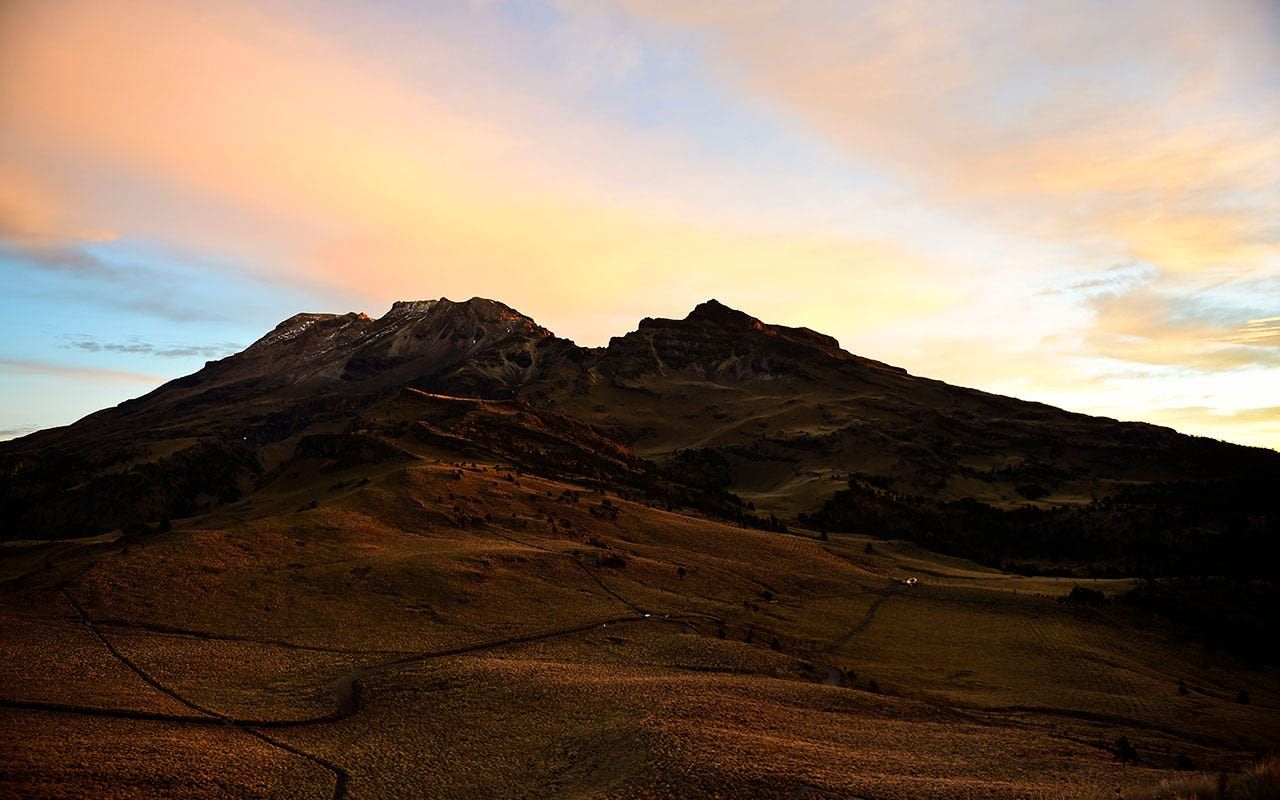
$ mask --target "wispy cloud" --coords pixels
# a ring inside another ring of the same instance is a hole
[[[1280,367],[1280,329],[1271,318],[1258,318],[1261,303],[1280,296],[1279,278],[1250,282],[1247,292],[1208,291],[1192,294],[1172,292],[1155,282],[1133,285],[1122,290],[1097,293],[1085,302],[1096,313],[1085,342],[1090,352],[1109,358],[1141,363],[1171,365],[1210,371],[1251,366]]]
[[[0,440],[6,440],[23,436],[35,432],[41,428],[37,425],[21,425],[13,427],[0,428]]]
[[[88,244],[75,242],[56,244],[47,242],[36,244],[6,243],[0,240],[0,260],[22,268],[44,272],[68,280],[56,288],[56,300],[77,300],[157,317],[174,322],[211,321],[227,320],[235,309],[222,308],[198,301],[199,291],[192,291],[183,276],[136,263],[107,260],[91,251]]]
[[[210,345],[160,345],[134,339],[124,342],[106,342],[85,336],[74,336],[63,346],[66,348],[95,353],[115,353],[152,356],[163,358],[182,358],[201,357],[209,359],[221,358],[239,351],[242,346],[231,342],[221,342]]]
[[[1225,339],[1233,343],[1255,346],[1266,345],[1280,348],[1280,316],[1249,320]]]
[[[1112,292],[1126,290],[1151,281],[1157,277],[1157,273],[1151,266],[1131,262],[1114,265],[1102,272],[1080,279],[1075,279],[1040,290],[1038,294],[1044,296],[1065,295],[1079,297],[1091,297],[1103,292]]]
[[[1268,2],[1069,2],[957,4],[914,0],[887,2],[751,2],[618,0],[641,17],[696,30],[712,43],[725,73],[774,108],[803,117],[856,158],[873,160],[905,176],[930,197],[1010,226],[1150,262],[1169,271],[1250,270],[1276,258],[1280,233],[1274,211],[1280,196],[1280,99],[1273,90],[1280,75],[1280,7]]]
[[[1280,406],[1258,406],[1225,411],[1221,409],[1205,406],[1176,406],[1153,409],[1152,420],[1185,432],[1247,444],[1251,444],[1280,449]]]
[[[41,269],[78,276],[109,280],[118,280],[129,277],[140,277],[146,272],[138,268],[109,263],[80,246],[73,244],[17,244],[0,241],[0,259],[18,262]]]
[[[0,358],[0,371],[7,371],[24,374],[50,375],[78,379],[118,381],[157,385],[161,384],[165,379],[156,376],[116,370],[29,360]]]

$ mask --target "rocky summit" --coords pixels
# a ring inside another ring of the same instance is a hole
[[[761,514],[828,527],[853,524],[868,506],[897,519],[904,505],[975,503],[1000,521],[1019,508],[1113,523],[1102,503],[1139,503],[1154,491],[1171,497],[1266,479],[1276,471],[1277,453],[1180,435],[1167,428],[1093,417],[931,380],[844,350],[834,338],[812,330],[771,324],[710,299],[679,320],[647,318],[603,348],[582,348],[501,302],[479,298],[459,302],[443,299],[395,303],[385,315],[301,313],[284,321],[243,351],[72,425],[0,444],[4,538],[19,539],[83,536],[209,509],[252,490],[298,455],[298,444],[314,434],[375,436],[394,444],[401,429],[373,425],[389,405],[403,404],[405,393],[498,403],[557,418],[646,462],[649,475],[727,497]],[[949,541],[947,532],[914,534],[932,545],[995,559],[1042,555],[994,522],[1004,540],[969,546]],[[1085,533],[1069,536],[1059,555],[1081,561],[1113,562],[1119,551],[1080,545]],[[1216,519],[1210,528],[1253,528]],[[1193,529],[1191,520],[1173,521],[1174,530]]]

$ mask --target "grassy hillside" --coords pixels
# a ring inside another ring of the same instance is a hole
[[[1176,631],[1132,617],[1124,605],[1061,602],[1076,584],[1118,597],[1131,582],[1019,576],[894,542],[854,534],[770,533],[676,513],[577,482],[537,477],[499,460],[439,461],[426,446],[406,458],[355,461],[328,447],[285,465],[259,490],[214,512],[108,541],[11,546],[0,616],[0,714],[5,718],[3,793],[26,796],[117,795],[365,797],[1111,797],[1186,777],[1245,769],[1256,753],[1280,743],[1280,674],[1179,639]]]

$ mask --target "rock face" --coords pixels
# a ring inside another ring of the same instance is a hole
[[[521,388],[541,380],[550,370],[581,359],[581,349],[566,340],[562,340],[527,317],[500,303],[477,298],[458,304],[446,299],[415,303],[396,303],[369,333],[365,341],[346,359],[340,378],[345,381],[381,386],[399,384],[446,393],[489,398],[512,398]]]
[[[446,299],[397,303],[379,320],[355,312],[343,315],[301,314],[291,317],[241,353],[215,363],[185,381],[207,389],[251,380],[257,393],[269,388],[285,392],[330,392],[348,395],[373,393],[397,385],[495,398],[513,396],[521,387],[536,382],[548,369],[564,360],[581,360],[581,348],[558,338],[532,320],[499,302],[477,298],[462,303]],[[157,391],[162,395],[172,384]]]
[[[790,376],[803,378],[811,377],[810,368],[818,363],[829,367],[837,362],[904,372],[842,351],[834,338],[807,329],[768,324],[711,299],[699,305],[683,320],[644,318],[636,331],[612,339],[605,354],[595,366],[600,373],[626,379],[651,374],[682,373],[689,377],[713,380],[768,380]]]
[[[372,411],[406,391],[518,404],[551,412],[539,426],[586,424],[637,455],[687,472],[688,464],[716,464],[724,486],[765,510],[788,516],[816,510],[857,475],[895,492],[946,500],[971,499],[999,506],[1048,506],[1086,502],[1140,482],[1199,479],[1277,455],[1181,436],[1168,429],[1086,416],[929,380],[843,350],[835,339],[812,330],[769,324],[713,300],[698,305],[684,320],[644,319],[635,330],[598,349],[581,348],[500,302],[478,298],[459,303],[443,299],[395,303],[383,317],[303,313],[285,320],[244,351],[75,424],[0,444],[0,539],[91,534],[123,524],[206,508],[252,486],[276,464],[293,456],[303,436],[352,432],[367,426]],[[488,414],[483,420],[535,419]]]

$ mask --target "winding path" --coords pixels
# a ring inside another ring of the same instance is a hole
[[[70,591],[64,588],[62,592],[79,616],[81,620],[108,650],[112,655],[151,687],[181,704],[207,717],[239,730],[273,747],[310,761],[330,772],[334,777],[333,799],[338,800],[345,797],[350,777],[344,768],[322,757],[309,753],[257,730],[260,725],[236,719],[196,703],[161,683],[115,647]],[[171,721],[190,721],[176,715]]]
[[[236,729],[271,746],[311,762],[330,772],[334,778],[333,799],[340,800],[346,796],[349,774],[339,765],[268,735],[259,729],[293,728],[336,722],[352,716],[360,710],[360,681],[369,677],[434,659],[467,654],[513,645],[542,641],[584,633],[607,625],[653,622],[687,625],[682,620],[657,618],[644,614],[615,617],[572,627],[499,639],[451,648],[424,652],[384,661],[358,668],[344,675],[333,683],[336,700],[336,710],[325,715],[295,720],[263,720],[234,717],[196,703],[158,680],[117,648],[69,590],[63,588],[62,592],[83,623],[115,658],[150,687],[197,713],[188,715],[125,709],[116,709],[49,702],[0,699],[0,707],[135,720],[160,721],[187,725],[224,726]],[[225,638],[169,628],[165,633],[206,638]],[[259,643],[287,646],[275,641]],[[236,637],[236,641],[256,641],[251,639]]]
[[[883,591],[880,597],[871,604],[862,619],[851,628],[837,640],[826,648],[826,652],[832,653],[838,650],[846,644],[854,637],[866,629],[873,622],[880,607],[891,597],[898,593],[899,587],[889,587]]]
[[[0,700],[0,707],[204,726],[224,726],[236,729],[274,748],[306,760],[328,771],[334,778],[332,798],[341,800],[346,797],[350,776],[342,766],[269,735],[262,729],[284,729],[339,722],[361,711],[361,680],[439,658],[470,654],[508,646],[549,640],[585,633],[604,626],[648,622],[678,625],[684,630],[698,633],[685,617],[651,615],[616,592],[580,560],[573,558],[574,563],[607,594],[634,613],[566,628],[508,637],[460,646],[405,655],[394,651],[357,651],[297,644],[281,640],[259,640],[243,636],[213,634],[174,627],[113,620],[95,621],[67,588],[61,590],[81,621],[116,659],[153,689],[196,713],[190,715],[85,706],[41,701]],[[237,641],[296,649],[359,655],[395,654],[399,656],[356,668],[334,680],[335,709],[326,714],[308,718],[288,720],[270,720],[235,717],[196,703],[152,676],[113,644],[102,626],[143,629],[164,635],[186,636],[203,639]],[[836,651],[871,623],[879,607],[898,590],[890,586],[870,607],[861,621],[826,650]],[[572,558],[569,554],[499,534],[503,538],[524,546]],[[825,684],[840,685],[844,676],[837,668],[828,666]]]

